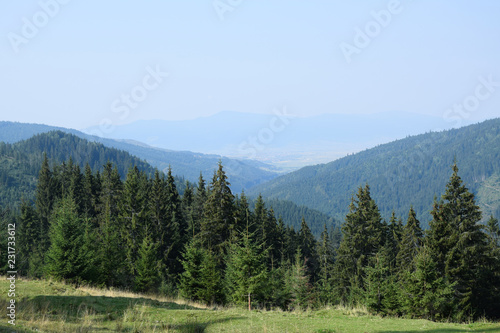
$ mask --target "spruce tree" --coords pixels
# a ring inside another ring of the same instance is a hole
[[[120,229],[117,221],[118,207],[122,189],[122,183],[117,169],[113,167],[109,162],[105,165],[102,174],[95,175],[100,179],[100,188],[98,202],[98,245],[99,281],[99,283],[108,286],[119,286],[132,287],[126,284],[126,280],[130,280],[127,273],[127,268],[125,258],[125,251],[123,242],[120,236]]]
[[[54,204],[57,198],[56,193],[57,194],[54,176],[49,166],[47,155],[44,152],[42,166],[39,174],[37,187],[35,204],[39,222],[39,240],[40,244],[39,249],[40,250],[39,255],[43,256],[50,244],[48,232],[49,230],[49,220],[51,216]]]
[[[201,247],[197,239],[195,238],[185,245],[185,249],[182,255],[183,259],[181,261],[183,267],[183,271],[180,277],[179,290],[182,296],[188,299],[196,301],[203,299],[201,293],[204,288],[203,273],[204,275],[202,264],[203,264],[206,250]]]
[[[486,224],[486,230],[488,234],[493,245],[495,245],[500,248],[500,227],[498,219],[491,215]]]
[[[278,307],[283,310],[287,310],[292,298],[291,292],[287,283],[289,269],[287,269],[287,264],[282,264],[278,266],[273,266],[267,275],[268,277],[266,282],[262,291],[262,299],[264,300],[266,309],[269,309],[274,307]]]
[[[287,231],[283,218],[281,216],[278,218],[277,225],[277,241],[276,246],[278,250],[278,264],[282,264],[287,256],[287,247],[286,243]]]
[[[68,197],[61,200],[55,210],[51,224],[50,231],[50,240],[51,244],[46,256],[46,261],[45,270],[47,275],[59,280],[63,279],[67,281],[74,282],[79,282],[86,268],[81,246],[83,242],[84,229],[82,222],[77,213],[77,208],[72,198]]]
[[[157,254],[157,259],[162,262],[161,273],[162,278],[165,282],[167,278],[166,267],[171,248],[171,244],[169,241],[170,234],[173,231],[168,229],[170,225],[169,216],[167,210],[167,199],[168,197],[165,178],[156,169],[152,181],[151,188],[149,192],[149,196],[147,201],[150,226],[152,233],[152,241],[158,245]]]
[[[162,242],[164,246],[162,250],[165,259],[164,264],[167,269],[167,274],[171,280],[176,279],[177,275],[181,273],[182,267],[178,259],[181,254],[183,246],[185,242],[188,229],[182,210],[182,202],[175,183],[171,168],[169,167],[167,174],[165,186],[166,204],[166,215],[164,219],[166,223],[164,227],[165,233],[163,234],[164,238]]]
[[[22,275],[30,277],[36,277],[40,278],[42,276],[43,256],[42,250],[40,247],[40,232],[38,216],[33,206],[23,199],[21,203],[19,221],[19,239],[23,240],[18,244],[19,254],[18,262],[19,261],[18,269]]]
[[[454,287],[456,302],[459,311],[457,318],[475,317],[483,314],[486,307],[484,300],[488,295],[490,283],[486,279],[488,271],[492,266],[493,258],[488,256],[488,243],[487,236],[483,231],[483,226],[479,224],[481,217],[481,212],[475,202],[474,195],[466,188],[458,174],[458,168],[455,162],[452,168],[453,173],[446,187],[446,191],[442,197],[442,201],[433,212],[434,219],[431,223],[429,242],[434,256],[437,260],[437,264],[444,268],[445,277]],[[439,240],[440,230],[447,230],[447,240]]]
[[[485,267],[485,278],[488,282],[488,295],[485,296],[483,300],[485,315],[491,318],[498,318],[500,315],[497,310],[500,308],[500,228],[497,219],[491,216],[487,223],[488,239],[488,250],[487,254],[490,259],[488,267]]]
[[[431,211],[432,219],[429,224],[429,229],[427,232],[426,242],[430,250],[435,261],[436,267],[440,275],[444,276],[445,272],[445,267],[446,257],[454,245],[452,239],[452,235],[454,232],[452,224],[447,222],[448,221],[442,213],[443,207],[443,200],[438,201],[434,198],[433,206]]]
[[[83,212],[83,216],[87,218],[94,218],[97,214],[97,209],[98,191],[96,178],[94,176],[91,168],[88,162],[85,166],[84,171],[82,189],[82,199],[81,203]]]
[[[196,233],[195,232],[196,227],[195,224],[195,217],[193,204],[194,202],[194,191],[190,183],[186,181],[186,187],[183,195],[181,201],[181,205],[183,213],[183,218],[186,223],[187,228],[186,233],[186,241],[187,241],[194,237]]]
[[[222,265],[222,262],[228,242],[232,226],[235,222],[234,211],[235,213],[234,198],[229,187],[229,183],[220,161],[218,169],[214,174],[209,190],[209,194],[204,206],[204,217],[202,221],[199,235],[202,243],[205,248],[211,250],[214,254],[219,264]]]
[[[389,255],[389,263],[391,272],[395,269],[396,265],[396,259],[398,252],[399,254],[402,239],[403,227],[401,219],[396,217],[395,212],[393,211],[388,225],[386,227],[386,233],[385,237],[384,246],[388,247],[390,252]]]
[[[319,297],[322,304],[327,304],[333,302],[333,283],[332,278],[334,258],[334,252],[328,232],[325,223],[323,232],[321,234],[317,249],[319,265],[319,269],[318,280],[316,284],[319,292]]]
[[[272,206],[268,211],[264,226],[265,233],[266,237],[262,240],[265,248],[268,252],[268,268],[271,269],[274,262],[278,262],[280,259],[280,255],[278,247],[279,240],[278,223]]]
[[[102,285],[104,284],[100,275],[99,258],[99,239],[98,235],[99,229],[94,224],[89,217],[82,217],[83,227],[83,232],[81,248],[82,259],[85,264],[81,276],[82,280],[93,285]]]
[[[303,259],[306,264],[307,270],[307,275],[311,278],[311,282],[315,282],[316,280],[319,266],[316,246],[317,246],[316,240],[312,234],[311,231],[304,218],[302,218],[301,224],[301,228],[299,232],[299,238],[301,253]]]
[[[265,221],[267,217],[267,208],[265,207],[265,203],[262,196],[259,193],[259,195],[255,201],[254,206],[254,210],[253,214],[255,219],[255,223],[253,223],[249,226],[251,227],[250,232],[252,233],[257,232],[259,235],[259,237],[265,238],[266,231],[265,226]]]
[[[149,292],[157,289],[159,284],[160,278],[161,262],[158,260],[157,255],[158,244],[154,242],[149,229],[146,227],[142,241],[138,251],[138,257],[136,261],[136,273],[134,281],[135,290],[139,292]]]
[[[294,259],[297,251],[297,249],[299,249],[300,244],[299,240],[299,236],[292,226],[287,226],[289,227],[285,227],[284,238],[284,251],[282,261],[284,262],[288,261],[292,263]]]
[[[406,283],[403,285],[402,296],[401,300],[403,312],[409,316],[414,317],[418,317],[432,320],[448,318],[454,312],[453,297],[453,286],[437,269],[437,264],[433,258],[432,250],[424,244],[418,251],[415,261],[416,268],[414,272],[404,271]]]
[[[247,229],[247,225],[250,232],[255,231],[254,222],[255,218],[253,213],[250,209],[248,200],[243,190],[240,196],[241,197],[237,197],[235,203],[235,224],[232,236],[236,237]]]
[[[390,275],[389,270],[389,259],[387,251],[380,250],[375,256],[371,258],[372,263],[365,268],[366,274],[366,304],[368,309],[376,313],[381,313],[383,309],[383,300],[385,296],[387,285],[386,281],[388,276]]]
[[[207,304],[221,304],[225,303],[225,299],[223,281],[223,277],[221,271],[218,266],[219,265],[219,261],[216,255],[210,250],[204,250],[203,260],[201,264],[201,276],[200,281],[203,287],[198,291],[198,295],[201,301],[205,302]]]
[[[143,175],[136,166],[129,170],[124,183],[119,206],[118,222],[120,226],[121,238],[124,242],[126,259],[126,265],[130,276],[136,275],[136,262],[138,258],[138,251],[144,237],[143,232],[147,223],[147,211],[145,206],[148,192],[147,185]]]
[[[307,273],[307,267],[299,247],[296,253],[293,263],[290,267],[287,275],[286,284],[290,294],[290,304],[292,308],[299,309],[306,309],[313,306],[312,290],[312,286],[310,282],[310,278]]]
[[[420,223],[416,217],[416,214],[412,206],[409,211],[408,218],[406,224],[403,229],[402,238],[399,251],[396,259],[397,265],[399,271],[405,270],[409,270],[410,272],[415,270],[415,258],[418,251],[423,241],[423,232],[420,226]]]
[[[200,174],[199,178],[194,197],[193,208],[193,228],[192,232],[195,236],[200,232],[200,228],[201,222],[204,217],[204,205],[206,201],[207,197],[207,193],[205,181],[201,173]]]
[[[262,251],[252,238],[252,236],[247,231],[240,234],[237,240],[230,244],[226,263],[225,282],[227,291],[226,295],[230,301],[235,304],[242,305],[262,302],[266,296],[263,293],[267,278],[266,259],[267,253]]]
[[[77,211],[80,216],[82,216],[84,212],[84,194],[83,189],[84,179],[80,169],[79,165],[73,165],[70,169],[68,194],[73,198],[77,207]]]
[[[378,208],[375,203],[371,198],[368,184],[364,188],[360,187],[356,196],[352,198],[349,208],[349,212],[346,216],[346,220],[342,227],[343,238],[337,251],[336,261],[334,267],[335,293],[341,303],[354,304],[363,302],[365,291],[365,273],[364,271],[373,256],[377,253],[384,243],[384,229]]]

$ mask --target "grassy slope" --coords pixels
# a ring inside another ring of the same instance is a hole
[[[187,303],[181,300],[171,300],[123,292],[85,288],[76,288],[56,282],[18,280],[16,285],[17,299],[17,309],[16,332],[96,332],[100,331],[117,332],[418,332],[500,332],[500,324],[480,322],[468,324],[436,323],[424,320],[416,320],[393,318],[384,318],[358,313],[354,311],[340,308],[301,312],[255,311],[249,312],[243,309],[232,308],[228,309],[208,309],[200,305]],[[4,291],[0,297],[0,308],[6,309],[8,284],[3,276],[0,281],[0,289]],[[0,323],[0,332],[12,332],[12,327],[7,323],[7,319],[3,314]]]

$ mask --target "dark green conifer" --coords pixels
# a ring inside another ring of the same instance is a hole
[[[138,257],[136,261],[136,272],[134,280],[134,286],[136,291],[143,292],[150,292],[156,290],[158,287],[160,279],[161,263],[157,258],[158,244],[155,243],[147,226],[142,241],[138,251]]]
[[[342,227],[343,237],[338,250],[334,268],[335,286],[335,292],[340,302],[350,304],[362,303],[364,299],[365,281],[365,267],[367,267],[370,261],[384,244],[384,229],[378,208],[375,203],[371,198],[368,184],[364,188],[360,187],[356,196],[352,198],[346,220]]]
[[[82,250],[81,244],[83,244],[84,226],[77,213],[77,208],[73,200],[69,197],[61,200],[55,210],[51,224],[50,231],[50,247],[46,254],[46,261],[45,270],[47,275],[59,280],[65,280],[71,282],[79,282],[86,268],[86,264]]]
[[[39,175],[38,180],[35,205],[38,216],[40,232],[39,230],[40,255],[43,255],[47,251],[50,244],[48,232],[50,223],[49,222],[52,212],[54,204],[57,198],[56,193],[57,194],[54,176],[49,166],[47,155],[44,153],[42,165]]]
[[[222,265],[222,261],[229,238],[232,226],[235,222],[234,211],[235,213],[234,198],[229,187],[230,184],[227,179],[225,172],[220,161],[218,169],[214,174],[209,190],[209,194],[204,206],[204,217],[201,224],[200,238],[204,247],[208,249],[212,250],[220,265]]]
[[[301,224],[301,228],[299,232],[299,239],[301,252],[302,256],[307,268],[307,275],[312,279],[311,282],[315,282],[317,278],[318,271],[319,265],[319,260],[317,254],[317,244],[316,240],[312,234],[311,231],[304,218],[302,218]]]
[[[138,259],[138,251],[144,237],[143,233],[147,224],[147,218],[146,201],[148,193],[147,184],[144,176],[137,167],[133,167],[129,171],[123,185],[123,189],[119,206],[118,222],[120,226],[121,234],[121,238],[124,243],[124,247],[126,258],[126,263],[127,269],[131,277],[136,274],[136,262]]]
[[[286,280],[287,289],[289,290],[291,299],[290,305],[296,309],[306,309],[313,306],[312,287],[310,282],[310,278],[307,273],[307,267],[300,249],[298,247],[293,263],[289,269]]]
[[[334,258],[334,250],[325,223],[324,229],[321,235],[320,240],[318,244],[317,251],[318,255],[319,269],[318,279],[316,283],[319,293],[319,297],[322,304],[326,304],[334,302],[333,295],[333,283],[332,278]]]
[[[426,318],[432,320],[448,318],[454,311],[453,292],[453,287],[445,277],[438,271],[436,263],[433,258],[432,251],[424,244],[418,251],[415,261],[415,272],[406,271],[402,274],[408,275],[405,278],[406,283],[402,285],[401,297],[402,311],[412,317]]]
[[[181,261],[183,267],[183,271],[180,277],[179,289],[182,296],[188,299],[196,301],[203,299],[201,294],[204,288],[203,273],[203,264],[206,250],[202,247],[198,240],[195,238],[185,245],[185,249],[182,255],[183,259]]]
[[[402,237],[399,251],[397,257],[397,266],[399,271],[405,270],[409,270],[410,272],[415,270],[415,258],[418,251],[423,241],[423,232],[420,227],[420,223],[416,217],[416,214],[412,206],[409,211],[408,218],[406,224],[403,229]]]
[[[440,204],[435,206],[429,234],[429,245],[438,266],[438,272],[442,273],[444,267],[444,276],[454,287],[456,305],[459,310],[456,318],[461,319],[482,315],[486,306],[484,302],[489,292],[489,282],[486,278],[489,267],[491,267],[493,258],[488,256],[488,242],[486,234],[482,230],[483,226],[479,224],[481,217],[481,211],[475,202],[474,195],[466,188],[458,174],[458,168],[456,163],[452,166],[453,171]],[[447,238],[440,240],[439,236]]]
[[[117,169],[113,167],[109,162],[105,165],[102,173],[95,176],[100,178],[100,187],[98,202],[98,251],[97,255],[99,268],[99,283],[108,286],[119,286],[132,287],[125,282],[130,280],[125,259],[125,251],[123,242],[120,236],[120,227],[117,221],[118,211],[118,206],[122,190],[122,183]]]
[[[23,240],[18,244],[19,254],[18,263],[19,261],[18,271],[23,275],[33,278],[39,278],[42,276],[43,260],[44,253],[40,247],[40,231],[38,216],[33,206],[23,199],[21,203],[19,222],[19,239]]]
[[[267,253],[261,249],[263,244],[257,245],[251,234],[247,231],[239,234],[236,240],[230,244],[226,262],[225,279],[228,300],[239,305],[247,305],[249,304],[262,302],[266,296],[264,292],[267,281],[267,276],[266,261]]]

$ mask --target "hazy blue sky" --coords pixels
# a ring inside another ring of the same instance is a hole
[[[403,111],[430,114],[446,118],[459,124],[461,120],[481,120],[500,116],[500,1],[373,1],[219,0],[164,1],[86,0],[3,0],[0,16],[0,120],[43,123],[81,129],[107,120],[117,125],[140,119],[187,119],[209,115],[225,110],[271,114],[273,108],[286,106],[290,113],[303,116],[325,113],[371,113],[387,111]]]

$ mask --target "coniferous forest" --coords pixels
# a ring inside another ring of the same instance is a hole
[[[175,295],[209,304],[231,304],[256,308],[280,308],[285,310],[322,307],[330,304],[363,305],[374,313],[437,320],[464,320],[482,317],[498,319],[500,304],[500,230],[498,220],[492,216],[485,225],[479,224],[483,214],[460,177],[457,163],[453,166],[443,196],[434,200],[430,229],[423,231],[412,207],[408,207],[408,215],[402,218],[393,213],[389,221],[383,220],[376,203],[371,197],[369,184],[362,185],[352,199],[342,229],[324,229],[319,238],[314,236],[305,218],[301,219],[299,230],[287,225],[260,196],[252,206],[244,193],[237,195],[231,192],[230,183],[221,163],[211,179],[200,178],[196,185],[188,184],[180,195],[171,169],[166,175],[158,171],[148,174],[136,167],[130,168],[124,178],[110,161],[97,171],[87,165],[82,169],[71,160],[53,167],[45,156],[40,170],[34,202],[23,201],[18,212],[1,210],[2,224],[17,222],[19,243],[18,272],[32,278],[48,277],[73,283],[128,289],[140,292]],[[6,239],[1,239],[2,251],[6,246]]]

